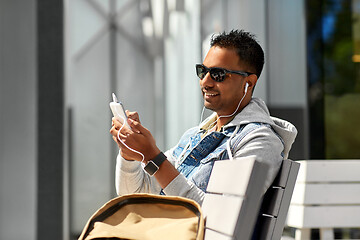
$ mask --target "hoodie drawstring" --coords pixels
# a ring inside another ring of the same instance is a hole
[[[231,148],[231,143],[232,137],[233,139],[238,132],[240,128],[240,125],[237,125],[234,131],[231,135],[227,143],[227,152],[230,160],[234,160],[233,159]]]

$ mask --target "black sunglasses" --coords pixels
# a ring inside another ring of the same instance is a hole
[[[196,70],[197,76],[202,80],[209,71],[210,73],[211,78],[215,81],[220,82],[224,81],[227,73],[232,73],[244,76],[246,77],[254,73],[252,73],[241,71],[235,71],[229,70],[222,68],[215,67],[211,68],[208,68],[202,64],[196,64]]]

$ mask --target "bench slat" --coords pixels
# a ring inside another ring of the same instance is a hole
[[[243,201],[243,199],[239,197],[231,196],[225,196],[213,194],[206,194],[204,201],[202,205],[203,212],[206,219],[206,227],[228,235],[232,236],[236,226],[237,221]]]
[[[236,159],[232,161],[228,160],[220,161],[216,161],[208,183],[207,192],[220,193],[237,195],[241,196],[245,195],[252,172],[253,166],[254,164],[258,164],[252,156],[248,158]],[[252,184],[258,185],[262,181],[256,181]],[[245,169],[249,171],[241,171],[241,169]],[[257,171],[256,167],[254,170]]]
[[[359,172],[360,168],[360,161],[356,160],[312,160],[308,161],[299,161],[301,164],[297,181],[298,183],[303,182],[360,182],[360,176]]]
[[[279,213],[280,208],[285,190],[281,188],[270,188],[264,198],[262,208],[261,210],[263,214],[265,214],[277,217]]]
[[[206,219],[206,228],[231,236],[242,239],[250,239],[254,228],[257,217],[259,213],[261,200],[261,191],[264,187],[266,176],[269,166],[266,162],[258,161],[253,157],[245,157],[232,160],[221,160],[215,162],[202,206],[203,212]]]
[[[205,234],[204,236],[206,240],[232,240],[232,237],[228,236],[224,234],[219,233],[210,229],[205,229]]]
[[[285,160],[283,160],[281,168],[281,170],[275,179],[273,184],[271,185],[274,186],[278,186],[284,189],[287,184],[288,178],[291,168],[293,161],[288,159]]]
[[[261,229],[262,230],[257,233],[258,234],[256,239],[267,240],[276,240],[272,238],[274,237],[273,236],[277,218],[271,216],[267,216],[261,215],[259,221],[260,221]]]
[[[339,183],[327,184],[323,183],[315,184],[306,183],[308,184],[301,183],[297,183],[295,187],[294,193],[291,202],[293,204],[301,204],[306,205],[323,204],[359,204],[360,202],[360,183]]]
[[[360,206],[303,206],[291,205],[289,213],[287,222],[289,226],[297,228],[336,228],[345,228],[360,227]]]

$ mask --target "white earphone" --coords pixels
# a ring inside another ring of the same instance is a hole
[[[247,81],[245,87],[245,91],[244,95],[246,95],[249,85]]]

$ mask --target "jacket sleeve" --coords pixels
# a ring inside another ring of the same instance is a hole
[[[269,187],[270,187],[274,180],[280,168],[283,158],[283,154],[284,146],[280,137],[276,135],[270,126],[263,125],[253,130],[242,139],[240,141],[234,138],[234,145],[232,142],[232,151],[234,159],[240,157],[245,157],[253,155],[261,161],[267,162],[269,164],[270,168],[263,191],[264,194]]]
[[[118,195],[122,195],[132,193],[145,193],[160,194],[161,188],[157,182],[155,178],[150,176],[144,172],[141,166],[141,163],[137,161],[129,161],[124,159],[119,152],[117,158],[116,162],[115,181],[116,191]]]
[[[205,194],[204,192],[193,183],[186,178],[185,176],[180,173],[177,177],[170,182],[163,190],[166,195],[179,196],[189,198],[196,201],[197,202],[201,205],[203,201]],[[174,167],[176,164],[176,160],[171,153],[172,149],[165,153],[169,161],[173,163]]]
[[[143,193],[160,194],[161,188],[155,178],[150,176],[144,172],[141,166],[141,163],[137,161],[128,161],[121,157],[120,152],[117,157],[115,177],[115,181],[116,191],[118,195],[121,195],[133,193]],[[191,182],[186,179],[181,173],[176,178],[169,183],[167,187],[163,190],[166,195],[179,196],[186,197],[194,200],[201,204],[203,200],[205,193]],[[170,162],[175,166],[175,160],[168,150],[165,154]]]
[[[142,168],[140,162],[136,161],[129,161],[122,158],[119,151],[116,163],[115,181],[116,191],[118,195],[133,193],[143,193],[160,194],[161,188],[157,181],[155,177],[152,177],[145,173]],[[190,181],[188,181],[181,173],[176,178],[171,181],[163,190],[166,195],[179,196],[189,198],[194,200],[201,204],[204,198],[205,193],[203,191]],[[170,161],[173,166],[176,166],[177,159],[173,156],[173,152],[176,147],[175,147],[165,152],[168,161]]]

